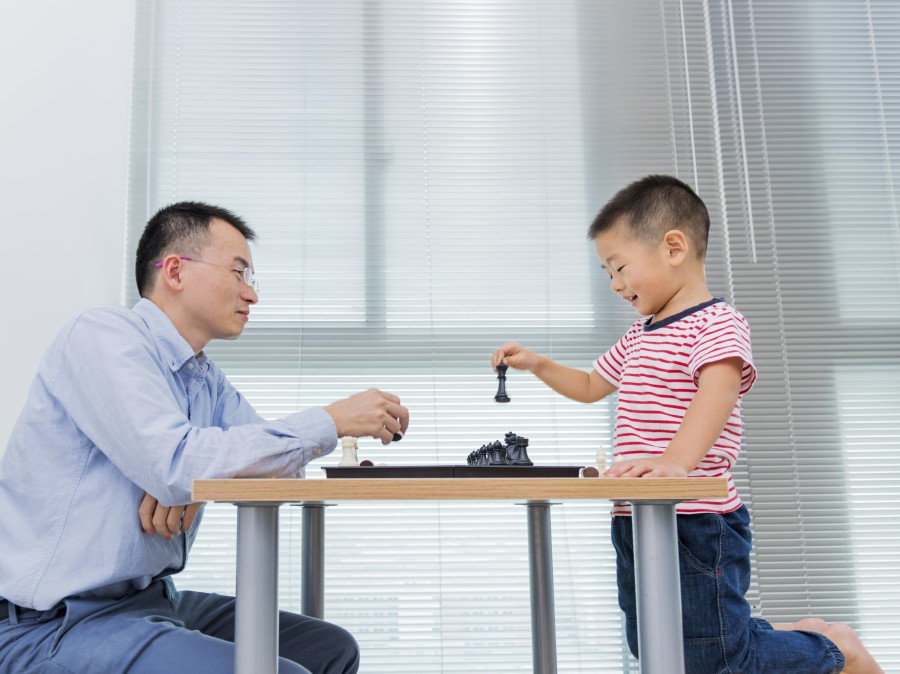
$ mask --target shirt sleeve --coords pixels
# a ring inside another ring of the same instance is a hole
[[[729,310],[715,315],[701,329],[690,355],[688,366],[695,384],[698,384],[699,370],[706,364],[736,357],[743,361],[740,394],[744,395],[751,389],[756,379],[757,374],[752,355],[749,325],[744,317],[729,307]]]
[[[241,477],[294,477],[302,474],[302,467],[313,458],[333,450],[337,440],[334,422],[323,408],[312,408],[275,421],[264,421],[241,395],[225,381],[221,393],[221,426],[196,427],[181,408],[172,388],[174,380],[168,366],[159,358],[153,341],[122,312],[86,312],[72,323],[48,375],[48,387],[82,434],[130,480],[166,505],[189,503],[193,479]]]
[[[602,376],[615,386],[620,387],[623,372],[625,366],[626,356],[631,338],[632,329],[627,332],[604,354],[596,359],[594,365],[594,369]]]

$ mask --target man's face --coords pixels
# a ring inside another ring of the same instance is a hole
[[[244,280],[240,270],[246,267],[254,268],[247,241],[239,231],[225,221],[212,219],[209,229],[209,242],[195,258],[214,264],[185,260],[181,273],[184,283],[183,303],[184,317],[192,345],[205,344],[214,339],[234,339],[241,334],[249,318],[250,307],[258,301],[258,295]]]

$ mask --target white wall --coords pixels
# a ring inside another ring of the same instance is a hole
[[[0,453],[4,452],[9,433],[23,403],[38,360],[62,324],[79,310],[98,304],[122,303],[128,144],[135,0],[37,0],[0,2],[0,217],[3,293],[0,345],[2,380],[0,384]]]

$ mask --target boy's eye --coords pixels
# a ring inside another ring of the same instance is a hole
[[[625,265],[623,265],[615,270],[617,271],[615,272],[619,273],[621,272]]]

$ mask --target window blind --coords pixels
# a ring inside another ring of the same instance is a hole
[[[509,373],[510,405],[496,405],[489,353],[511,337],[572,366],[586,368],[635,318],[609,291],[584,234],[592,216],[620,186],[650,172],[672,172],[693,185],[709,206],[713,222],[707,268],[710,289],[733,302],[751,321],[759,381],[745,400],[745,451],[735,476],[753,515],[756,572],[750,601],[771,620],[791,620],[811,614],[856,625],[886,670],[900,663],[889,627],[897,621],[900,514],[897,391],[900,243],[894,183],[898,106],[900,9],[885,1],[796,3],[671,0],[607,3],[572,0],[433,2],[343,0],[339,2],[158,0],[137,7],[129,206],[130,256],[145,221],[162,205],[187,198],[213,202],[241,213],[261,236],[253,251],[262,298],[241,340],[210,345],[208,352],[264,415],[273,418],[375,385],[398,394],[411,409],[412,425],[404,441],[386,448],[362,439],[359,457],[392,464],[461,462],[470,451],[510,430],[529,437],[531,458],[542,464],[587,464],[610,442],[612,403],[584,406],[559,398],[528,374]],[[344,504],[327,511],[326,616],[358,636],[365,672],[528,672],[531,663],[524,508],[486,503]],[[560,672],[635,672],[623,646],[605,504],[566,504],[552,508]],[[210,506],[180,587],[233,593],[234,512],[231,506]],[[282,508],[282,607],[299,609],[300,513]],[[339,460],[340,450],[307,469],[311,480]],[[129,273],[126,299],[137,300]]]

